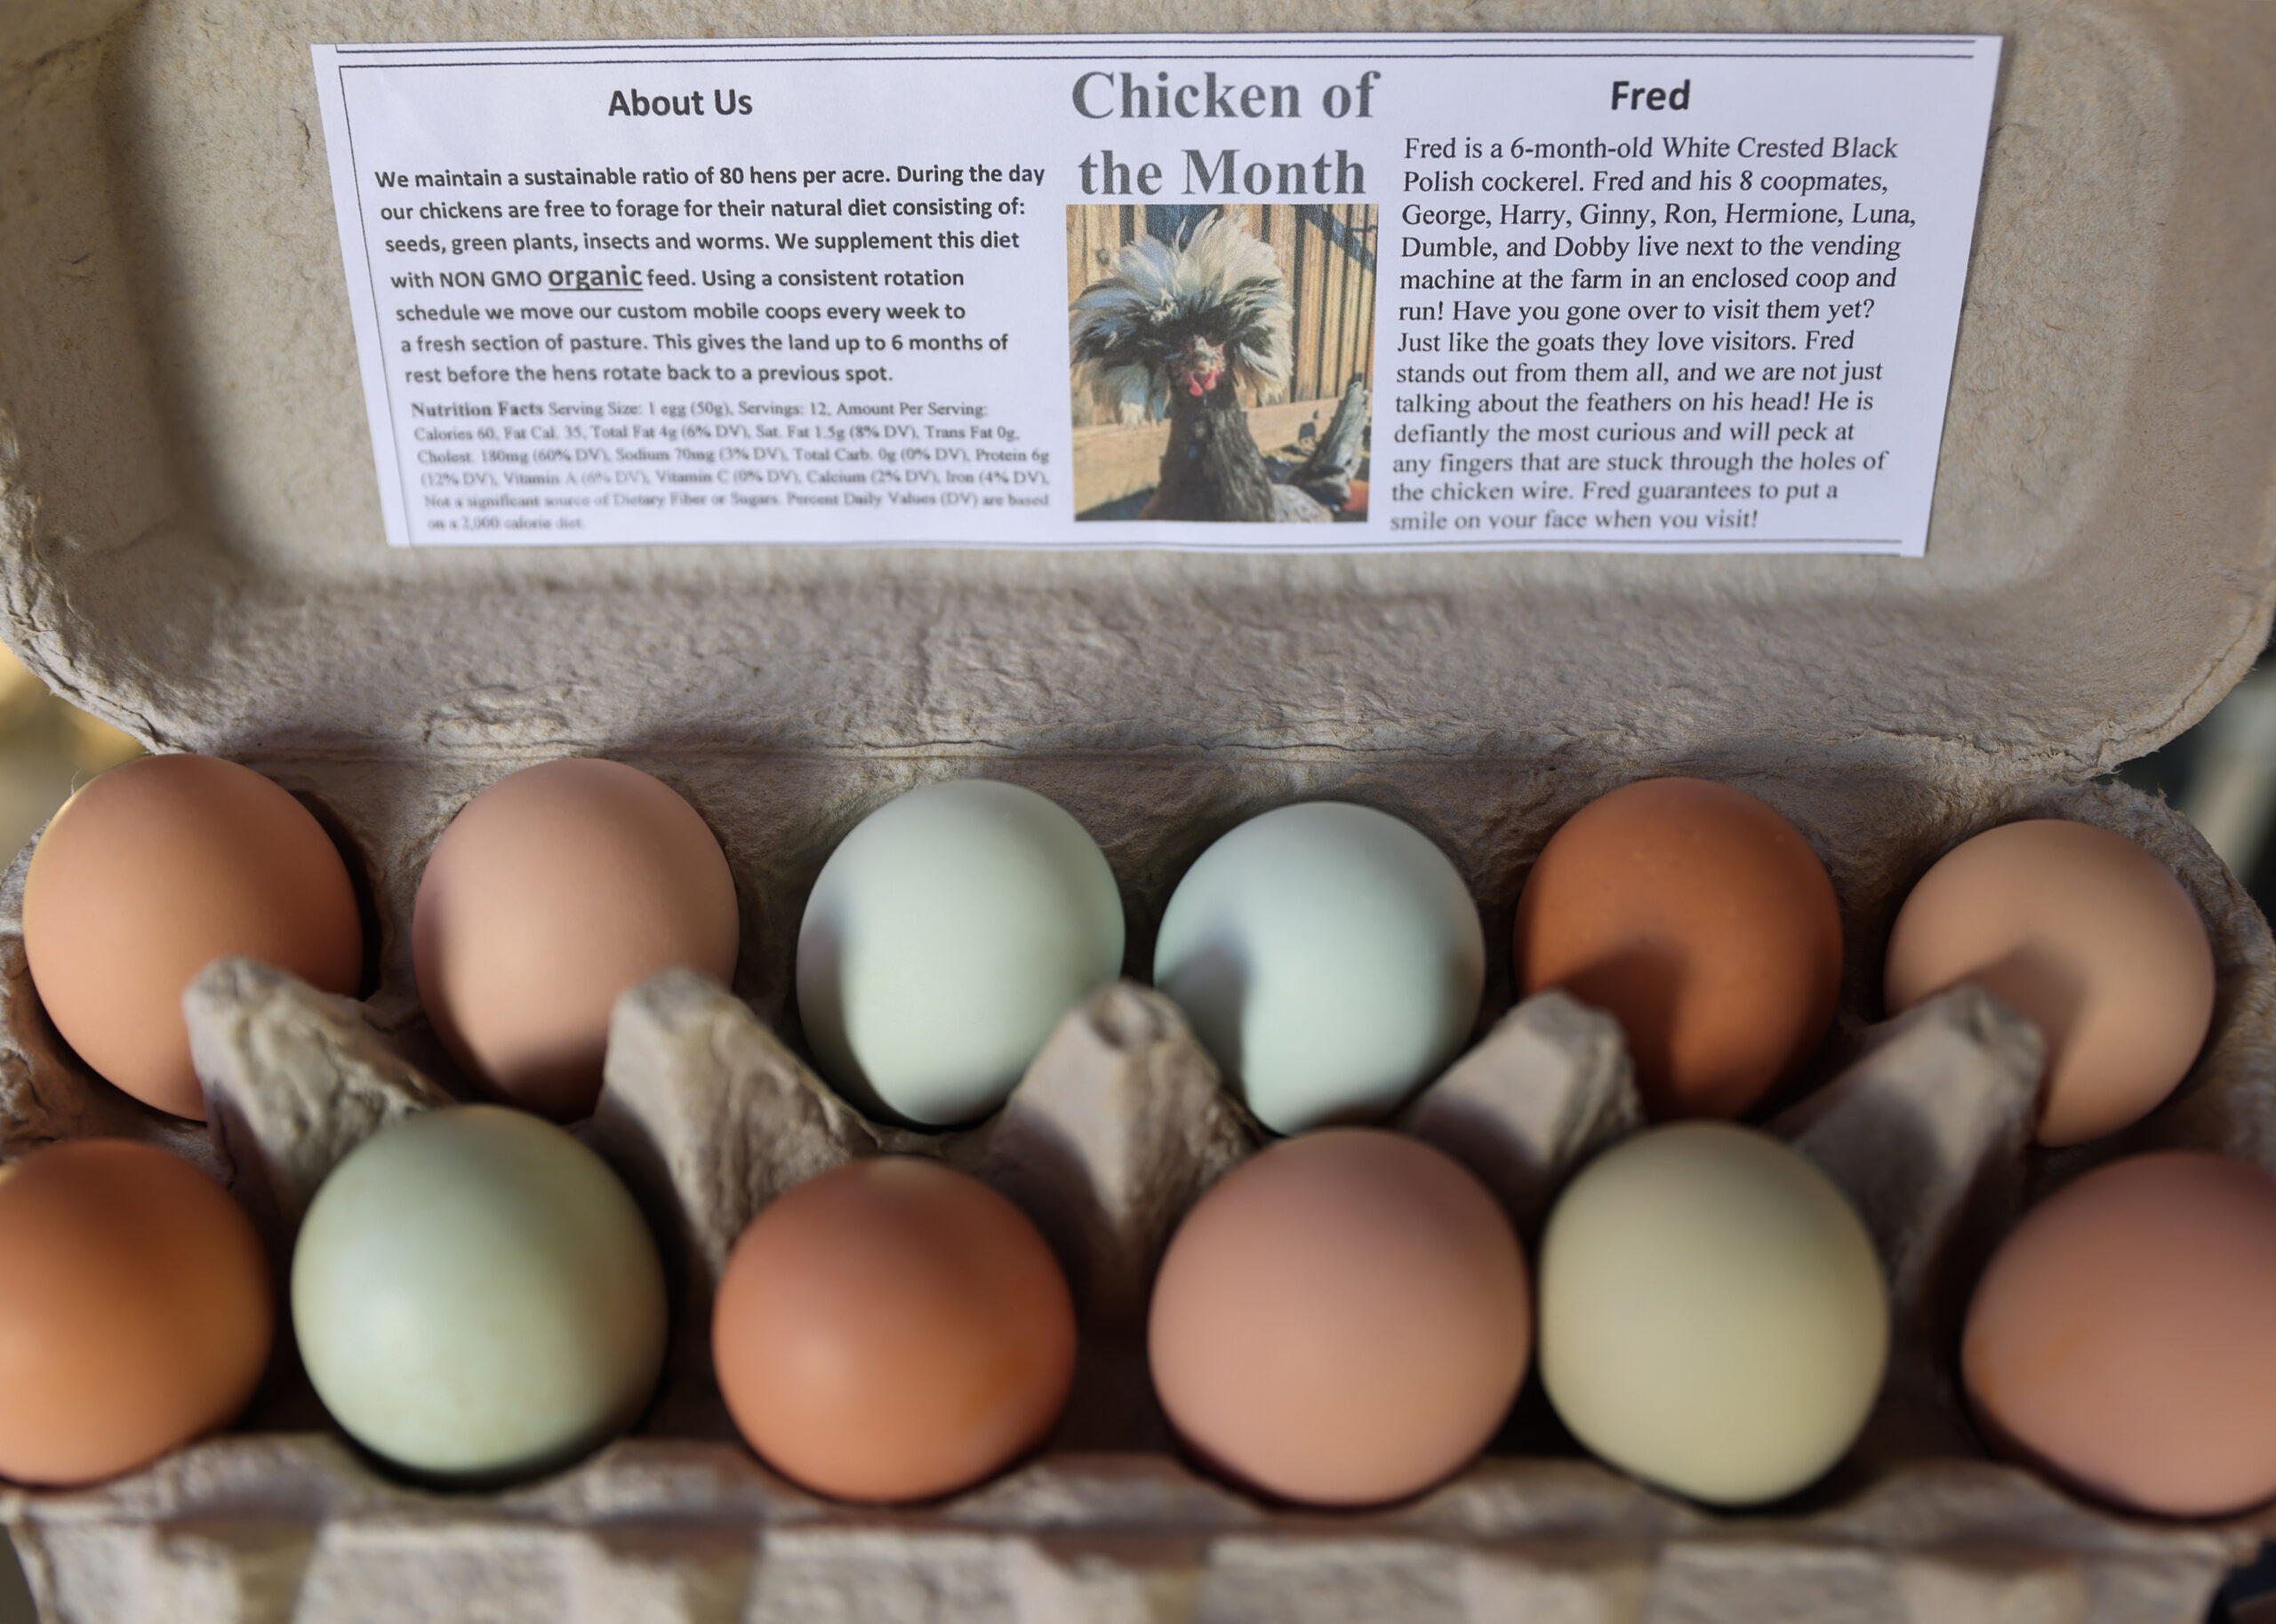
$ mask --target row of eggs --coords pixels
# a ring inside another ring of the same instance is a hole
[[[823,1076],[872,1116],[931,1128],[977,1120],[1002,1102],[1062,1014],[1122,969],[1126,923],[1114,873],[1082,825],[1046,796],[1002,782],[967,779],[919,788],[871,812],[834,849],[811,891],[797,940],[796,994],[806,1041]],[[1263,812],[1211,844],[1180,881],[1161,919],[1151,970],[1257,1118],[1276,1132],[1382,1117],[1456,1054],[1477,1022],[1487,958],[1478,912],[1455,868],[1427,837],[1391,815],[1357,804],[1309,802]],[[1761,800],[1714,781],[1669,778],[1630,784],[1584,807],[1548,842],[1519,895],[1513,947],[1522,991],[1559,987],[1621,1020],[1653,1116],[1735,1118],[1801,1072],[1829,1029],[1842,975],[1842,924],[1831,879],[1800,832]],[[656,778],[605,759],[564,759],[514,773],[472,799],[438,839],[417,888],[411,946],[421,1004],[446,1049],[492,1096],[566,1122],[590,1111],[616,996],[663,967],[685,964],[725,982],[740,950],[736,891],[721,847],[693,807]],[[146,758],[101,776],[62,809],[36,847],[25,884],[24,933],[31,978],[57,1030],[100,1076],[178,1116],[204,1115],[179,1000],[196,972],[222,955],[256,956],[333,992],[354,992],[363,967],[361,919],[344,864],[317,821],[276,784],[233,763],[184,756]],[[1964,980],[1982,983],[2036,1022],[2048,1045],[2040,1140],[2069,1145],[2117,1131],[2154,1108],[2190,1069],[2211,1021],[2215,968],[2201,920],[2171,871],[2124,837],[2080,823],[2035,820],[1996,828],[1951,852],[1918,884],[1895,922],[1883,978],[1892,1014]]]
[[[1651,1128],[1600,1153],[1559,1194],[1532,1268],[1507,1218],[1478,1179],[1439,1149],[1377,1128],[1326,1128],[1276,1142],[1217,1181],[1182,1220],[1160,1264],[1148,1311],[1147,1368],[1169,1422],[1204,1468],[1285,1502],[1373,1506],[1421,1492],[1460,1469],[1495,1437],[1535,1361],[1549,1403],[1583,1446],[1632,1475],[1717,1506],[1759,1505],[1808,1485],[1849,1450],[1879,1398],[1890,1337],[1888,1297],[1869,1236],[1840,1191],[1804,1156],[1753,1129],[1701,1121]],[[303,1366],[333,1419],[376,1455],[430,1482],[478,1487],[563,1466],[636,1423],[665,1364],[667,1294],[655,1244],[607,1164],[567,1132],[529,1113],[484,1104],[440,1109],[386,1128],[348,1156],[318,1189],[293,1251],[288,1302]],[[762,1459],[818,1493],[869,1503],[917,1502],[964,1490],[1018,1460],[1047,1437],[1074,1384],[1079,1334],[1067,1278],[1034,1223],[988,1185],[927,1157],[878,1156],[819,1173],[766,1205],[733,1247],[711,1308],[711,1366],[735,1425]],[[2276,1411],[2267,1356],[2276,1341],[2276,1178],[2216,1156],[2171,1152],[2112,1162],[2035,1208],[1992,1260],[1969,1308],[1959,1360],[1966,1390],[1993,1446],[2120,1506],[2176,1516],[2240,1511],[2276,1492]],[[267,1257],[244,1212],[205,1174],[157,1148],[87,1139],[34,1151],[0,1177],[0,1472],[20,1482],[74,1486],[132,1469],[233,1419],[269,1361],[276,1321]]]
[[[1662,1127],[1615,1148],[1567,1188],[1543,1240],[1537,1298],[1507,1220],[1459,1165],[1397,1135],[1303,1129],[1384,1111],[1450,1059],[1475,1022],[1485,956],[1476,910],[1444,854],[1403,822],[1362,807],[1316,803],[1264,813],[1207,850],[1164,915],[1155,972],[1267,1125],[1300,1135],[1243,1164],[1194,1209],[1156,1283],[1150,1347],[1157,1392],[1197,1456],[1238,1480],[1297,1501],[1365,1504],[1426,1487],[1484,1445],[1525,1375],[1537,1312],[1543,1384],[1576,1437],[1617,1465],[1707,1500],[1746,1504],[1800,1487],[1847,1449],[1878,1390],[1887,1338],[1886,1294],[1862,1228],[1823,1176],[1766,1136],[1712,1124]],[[442,1113],[373,1140],[325,1184],[295,1253],[292,1297],[305,1364],[347,1429],[413,1470],[457,1476],[540,1469],[629,1424],[653,1386],[664,1334],[653,1244],[603,1164],[536,1117],[485,1108]],[[1001,1199],[932,1164],[887,1159],[831,1175],[764,1212],[736,1257],[776,1255],[773,1288],[723,1284],[713,1339],[720,1384],[753,1446],[795,1478],[854,1500],[943,1493],[1002,1466],[1047,1431],[1072,1372],[1072,1312],[1048,1248]],[[2250,1371],[2207,1371],[2216,1308],[2272,1296],[2276,1193],[2255,1170],[2197,1156],[2184,1190],[2150,1157],[2080,1180],[2027,1221],[1983,1280],[1962,1363],[1993,1440],[2114,1500],[2183,1515],[2232,1508],[2276,1489],[2276,1452]],[[912,791],[857,826],[818,876],[797,943],[800,1014],[824,1073],[876,1114],[942,1125],[991,1109],[1063,1011],[1120,967],[1124,925],[1111,869],[1074,819],[1031,791],[971,780]],[[1842,947],[1831,884],[1804,838],[1765,804],[1728,787],[1679,779],[1636,783],[1583,809],[1543,851],[1518,908],[1517,958],[1526,989],[1560,984],[1621,1017],[1655,1116],[1735,1115],[1797,1072],[1830,1020]],[[729,974],[737,951],[733,887],[715,839],[684,800],[630,767],[576,760],[517,772],[469,803],[435,848],[415,907],[413,956],[429,1018],[467,1071],[504,1099],[565,1119],[589,1108],[613,997],[668,963]],[[165,756],[105,775],[57,817],[26,879],[27,956],[56,1026],[104,1076],[185,1116],[198,1109],[178,1012],[180,987],[212,956],[244,952],[350,991],[362,957],[353,890],[324,831],[282,789],[228,763]],[[2120,1125],[2155,1104],[2191,1064],[2211,1015],[2211,950],[2179,883],[2138,846],[2083,825],[2035,821],[1979,836],[1930,870],[1900,915],[1887,960],[1893,1008],[1960,979],[1984,980],[2048,1028],[2051,1060],[2040,1137],[2063,1143]],[[19,1335],[22,1368],[0,1378],[71,1435],[66,1372],[166,1383],[103,1348],[102,1315],[181,1312],[196,1225],[170,1215],[108,1273],[59,1245],[12,1303],[102,1281],[96,1332]],[[95,1469],[48,1467],[0,1441],[0,1472],[67,1482],[122,1469],[236,1412],[268,1342],[265,1272],[205,1300],[244,1304],[235,1352],[196,1353],[204,1397]],[[139,1173],[39,1217],[48,1164],[134,1151],[91,1144],[33,1156],[0,1186],[0,1260],[12,1212],[50,1238],[75,1221],[122,1245]],[[483,1272],[479,1210],[497,1202],[568,1319]],[[852,1351],[832,1318],[886,1305],[891,1370]],[[2106,1266],[2146,1234],[2213,1262],[2199,1271]],[[523,1212],[532,1179],[581,1184],[575,1216]],[[536,1442],[478,1444],[517,1396],[539,1413]],[[2142,1211],[2092,1191],[2133,1167],[2164,1192]],[[132,1348],[203,1349],[232,1317],[206,1312],[206,1341],[138,1326]],[[2173,1423],[2157,1393],[2226,1407],[2217,1428]],[[503,1387],[437,1414],[485,1366]],[[207,1252],[260,1262],[248,1230]],[[957,1382],[991,1371],[1000,1408]],[[550,1361],[515,1340],[540,1324]],[[909,1335],[912,1301],[937,1322]]]

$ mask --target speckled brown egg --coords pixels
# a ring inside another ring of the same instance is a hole
[[[128,1471],[231,1420],[260,1381],[272,1342],[275,1316],[268,1268],[253,1225],[216,1182],[186,1162],[154,1147],[115,1140],[81,1140],[36,1151],[0,1173],[0,1474],[22,1484],[83,1485]]]
[[[185,988],[205,965],[224,956],[251,956],[336,995],[356,992],[362,967],[361,916],[345,864],[317,820],[281,787],[246,767],[213,757],[178,755],[141,757],[104,772],[68,801],[39,840],[25,881],[24,926],[27,957],[41,1003],[62,1036],[96,1073],[138,1099],[177,1116],[202,1119],[205,1113],[180,1004]]]
[[[2202,1152],[2166,1152],[2120,1160],[2081,1177],[2032,1210],[1998,1251],[1978,1284],[1966,1321],[1960,1369],[1978,1419],[1996,1445],[2098,1497],[2142,1511],[2184,1517],[2238,1513],[2276,1497],[2276,1180],[2257,1167]]]
[[[1526,995],[1555,987],[1615,1017],[1623,1028],[1647,1107],[1655,1118],[1739,1116],[1767,1092],[1795,1076],[1822,1041],[1833,1015],[1844,958],[1840,916],[1831,879],[1806,838],[1773,807],[1734,786],[1672,777],[1634,782],[1597,799],[1568,820],[1548,843],[1522,890],[1515,923],[1515,963]]]
[[[975,1179],[925,1158],[889,1156],[851,1163],[801,1184],[764,1210],[738,1240],[718,1285],[711,1341],[718,1384],[737,1427],[763,1460],[821,1494],[862,1502],[920,1501],[964,1489],[999,1470],[1043,1440],[1065,1404],[1073,1378],[1077,1333],[1070,1293],[1057,1261],[1034,1225],[1008,1200]]]
[[[440,836],[421,879],[412,928],[414,970],[423,1006],[447,1050],[477,1082],[507,1101],[565,1122],[589,1114],[599,1089],[609,1020],[620,995],[664,968],[684,965],[725,983],[733,974],[740,930],[733,877],[719,844],[693,807],[660,780],[627,764],[593,757],[549,762],[509,775],[473,798]]]

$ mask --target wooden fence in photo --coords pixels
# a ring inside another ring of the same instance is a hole
[[[1376,207],[1366,204],[1230,204],[1222,211],[1241,220],[1247,230],[1270,244],[1291,292],[1294,368],[1285,401],[1297,403],[1340,397],[1354,373],[1366,379],[1371,394],[1376,275]],[[1144,235],[1172,242],[1218,209],[1218,205],[1076,205],[1067,209],[1070,299],[1109,275],[1121,246]],[[1078,387],[1073,392],[1073,422],[1078,428],[1117,422],[1115,402]]]

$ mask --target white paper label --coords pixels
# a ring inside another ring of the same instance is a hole
[[[392,545],[789,543],[1350,550],[1515,548],[1922,553],[2000,55],[1995,36],[1468,35],[1085,36],[315,46],[317,76],[388,533]]]

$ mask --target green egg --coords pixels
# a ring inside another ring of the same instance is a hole
[[[1693,1122],[1660,1126],[1627,1139],[1591,1163],[1563,1191],[1546,1224],[1538,1264],[1539,1372],[1555,1412],[1583,1445],[1617,1468],[1712,1505],[1762,1504],[1803,1488],[1836,1465],[1866,1424],[1886,1372],[1890,1330],[1888,1295],[1871,1236],[1839,1188],[1806,1157],[1765,1133],[1727,1124]]]
[[[291,1276],[292,1316],[303,1361],[320,1397],[343,1428],[374,1452],[419,1474],[472,1483],[529,1475],[567,1463],[628,1428],[644,1409],[660,1371],[666,1339],[666,1292],[655,1245],[631,1197],[604,1161],[565,1130],[530,1115],[494,1106],[467,1106],[421,1115],[378,1133],[342,1161],[319,1189],[298,1236]]]

